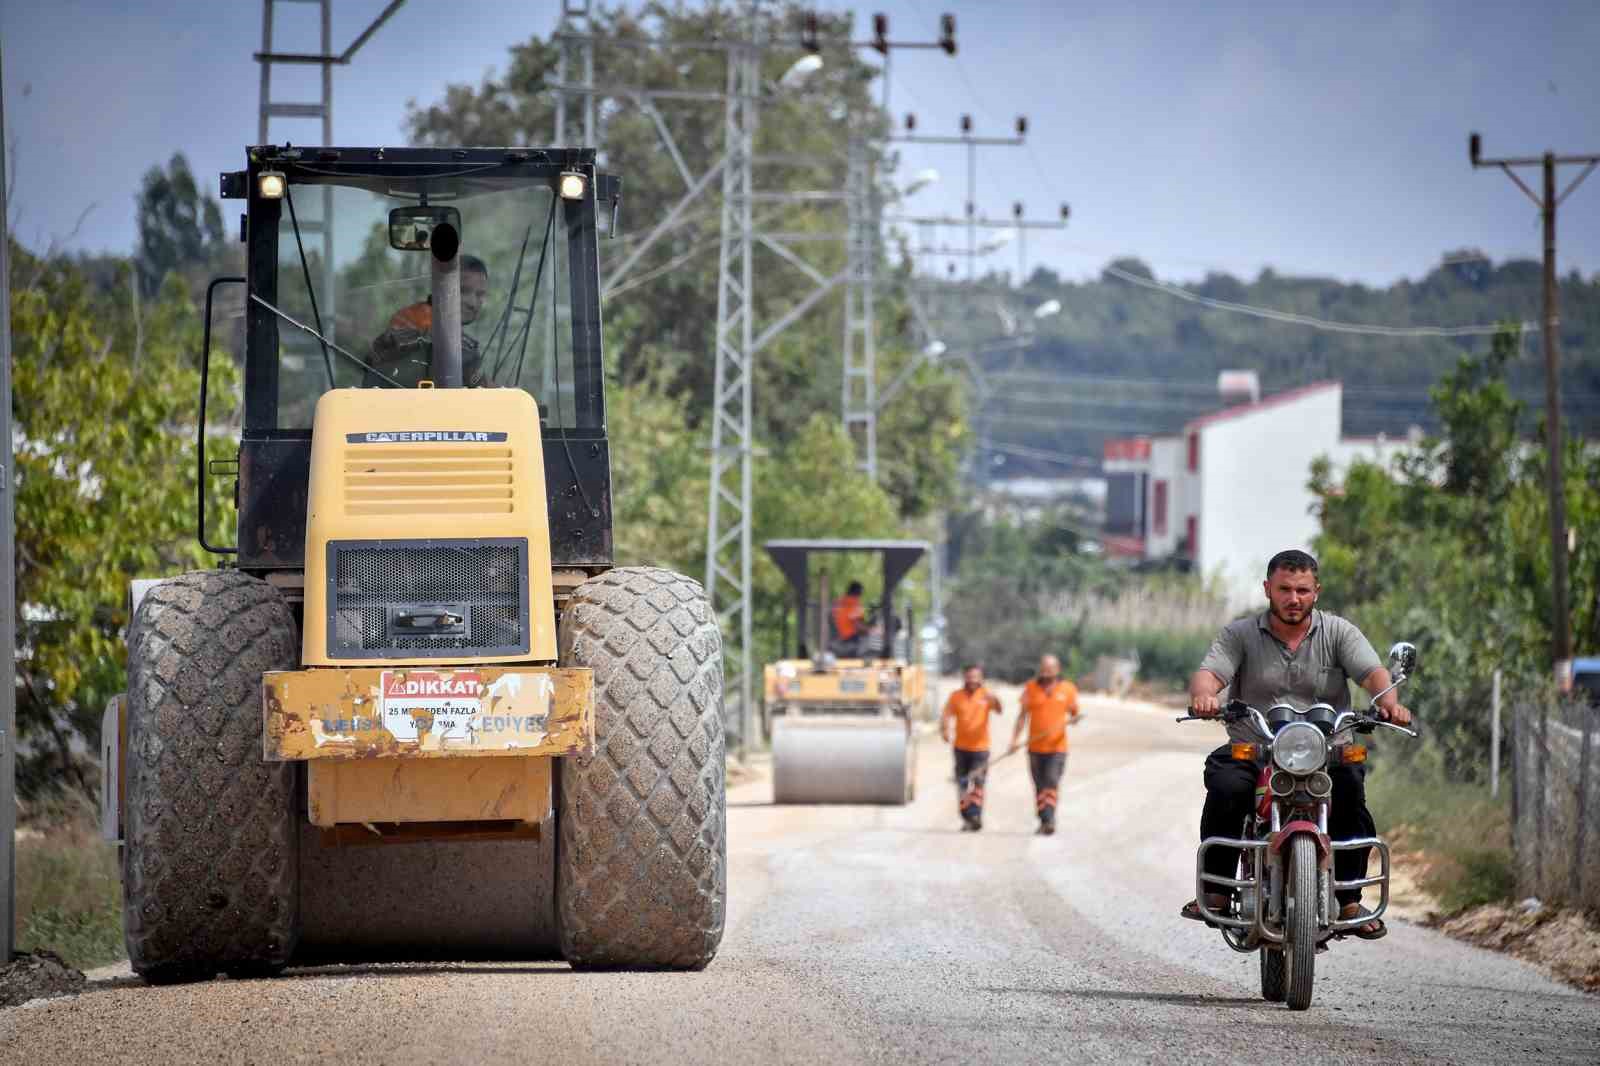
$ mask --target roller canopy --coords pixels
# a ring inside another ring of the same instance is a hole
[[[775,540],[764,542],[763,547],[790,582],[798,607],[798,633],[806,633],[806,607],[808,583],[808,561],[811,554],[822,552],[873,552],[881,555],[883,568],[882,610],[885,617],[892,617],[893,592],[908,572],[932,548],[928,542],[912,540],[819,540]]]

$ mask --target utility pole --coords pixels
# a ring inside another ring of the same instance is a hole
[[[912,249],[913,259],[924,254],[979,257],[995,250],[997,246],[981,246],[962,249],[932,245],[929,235],[938,227],[952,227],[961,226],[1015,231],[1019,247],[1019,287],[1025,279],[1023,275],[1026,265],[1026,233],[1030,230],[1060,230],[1066,228],[1070,215],[1070,205],[1061,204],[1058,219],[1026,219],[1023,203],[1017,202],[1013,204],[1012,220],[1008,221],[983,218],[965,220],[951,216],[901,216],[889,217],[888,222],[916,225],[923,234],[923,242]]]
[[[916,115],[908,114],[905,120],[906,134],[889,138],[891,142],[904,143],[958,145],[966,147],[967,159],[967,196],[965,205],[968,233],[968,281],[973,280],[977,253],[976,235],[978,226],[976,207],[977,167],[977,150],[983,147],[1019,147],[1025,144],[1028,121],[1026,116],[1018,116],[1015,125],[1015,137],[978,137],[973,134],[973,121],[971,115],[963,114],[960,119],[961,136],[957,137],[916,135]]]
[[[4,667],[0,669],[0,876],[5,879],[0,891],[0,968],[10,964],[14,952],[15,907],[15,680],[15,635],[14,453],[11,420],[12,405],[9,254],[5,123],[3,94],[0,90],[0,440],[4,440],[5,462],[0,468],[0,642],[5,646]]]
[[[753,168],[773,159],[755,154],[759,110],[764,101],[760,59],[772,49],[809,46],[804,33],[799,41],[774,37],[757,0],[741,4],[742,32],[714,41],[636,40],[611,42],[618,46],[710,50],[726,54],[726,83],[716,89],[595,85],[589,0],[565,0],[558,44],[578,57],[565,66],[570,76],[549,86],[558,103],[558,139],[565,136],[567,97],[585,99],[586,136],[601,137],[591,118],[597,96],[631,101],[650,119],[686,190],[604,277],[602,297],[621,287],[649,250],[686,222],[688,209],[721,178],[720,228],[714,359],[705,587],[722,627],[724,644],[725,725],[742,758],[754,730],[754,693],[752,575],[752,491],[755,454],[753,376],[758,352],[848,279],[848,268],[826,276],[791,248],[791,243],[816,239],[840,242],[845,234],[780,233],[763,230],[755,215],[755,205],[846,203],[850,190],[758,191]],[[691,169],[656,104],[659,99],[722,104],[724,137],[723,154],[699,172]],[[807,277],[812,286],[772,321],[757,325],[757,245]]]
[[[320,8],[320,50],[315,53],[284,52],[273,49],[275,3],[291,0],[263,0],[262,49],[253,56],[260,66],[260,80],[257,145],[270,144],[271,118],[321,119],[320,144],[333,144],[333,66],[348,65],[356,53],[403,4],[405,0],[392,0],[341,54],[332,51],[331,12],[333,0],[309,0]],[[322,235],[322,289],[318,327],[331,340],[337,334],[337,294],[333,224],[333,186],[322,188],[320,217],[299,222],[301,232]],[[320,66],[320,98],[316,103],[275,101],[272,96],[272,70],[276,64]]]
[[[847,205],[848,235],[846,245],[848,280],[845,295],[841,408],[844,427],[856,445],[858,468],[875,480],[878,472],[876,427],[878,414],[875,311],[875,285],[882,225],[882,213],[875,170],[869,149],[870,130],[857,117],[851,121],[846,188],[853,194]],[[891,41],[887,15],[874,14],[872,38],[863,44],[881,55],[881,113],[888,116],[891,89],[890,62],[894,50],[942,50],[948,57],[957,54],[954,15],[941,15],[939,39],[932,41]],[[807,15],[803,37],[812,47],[818,42],[815,15]]]
[[[1561,691],[1569,691],[1572,683],[1572,649],[1567,525],[1563,473],[1563,440],[1561,424],[1558,285],[1556,270],[1556,217],[1559,206],[1600,164],[1600,154],[1559,156],[1549,150],[1540,157],[1481,158],[1481,136],[1474,132],[1469,139],[1469,155],[1472,167],[1498,167],[1540,208],[1543,233],[1543,312],[1541,324],[1546,376],[1546,441],[1548,454],[1547,483],[1550,515],[1552,598],[1552,650],[1554,677]],[[1538,166],[1542,170],[1542,195],[1535,194],[1514,169]],[[1584,168],[1560,194],[1556,193],[1557,168],[1563,165],[1580,165]]]

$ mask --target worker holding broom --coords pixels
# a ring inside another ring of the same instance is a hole
[[[950,695],[941,717],[940,729],[944,741],[953,744],[959,810],[963,832],[981,831],[985,780],[990,750],[989,717],[1001,713],[1001,702],[985,688],[983,669],[977,665],[969,665],[963,668],[963,686]]]
[[[1019,750],[1024,727],[1028,728],[1028,758],[1036,795],[1036,810],[1039,822],[1037,834],[1054,835],[1060,782],[1065,768],[1068,747],[1066,734],[1067,726],[1076,723],[1079,713],[1077,688],[1074,684],[1061,678],[1060,661],[1053,653],[1041,657],[1037,676],[1027,682],[1021,695],[1019,715],[1007,755]]]

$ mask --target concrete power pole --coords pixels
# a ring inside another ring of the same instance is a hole
[[[1548,454],[1547,480],[1552,558],[1552,653],[1555,678],[1563,692],[1571,687],[1572,651],[1568,540],[1563,471],[1563,442],[1561,418],[1558,287],[1556,269],[1556,218],[1558,206],[1600,165],[1600,155],[1558,155],[1547,151],[1540,157],[1485,159],[1481,156],[1481,137],[1475,132],[1469,137],[1469,154],[1472,167],[1498,166],[1541,210],[1543,237],[1543,311],[1541,325],[1546,376],[1546,442]],[[1559,195],[1555,192],[1558,166],[1576,164],[1585,167]],[[1542,195],[1536,194],[1513,169],[1537,166],[1542,170]]]
[[[12,403],[9,268],[9,243],[3,91],[0,91],[0,440],[4,440],[5,462],[0,468],[0,642],[5,646],[4,667],[0,669],[0,876],[5,880],[0,892],[0,968],[9,964],[12,958],[15,923],[15,868],[14,851],[16,806],[15,795],[15,579],[13,438],[11,422]]]

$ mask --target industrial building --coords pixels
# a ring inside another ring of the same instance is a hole
[[[1411,446],[1415,436],[1358,438],[1341,434],[1343,388],[1339,381],[1320,382],[1261,398],[1252,381],[1235,393],[1225,375],[1223,394],[1241,401],[1188,421],[1176,434],[1106,440],[1102,465],[1108,479],[1108,508],[1105,544],[1108,555],[1151,561],[1174,559],[1185,562],[1196,572],[1219,579],[1229,600],[1242,606],[1260,602],[1264,567],[1272,555],[1287,547],[1307,548],[1319,529],[1308,484],[1312,460],[1326,455],[1339,470],[1360,458],[1386,465]]]

